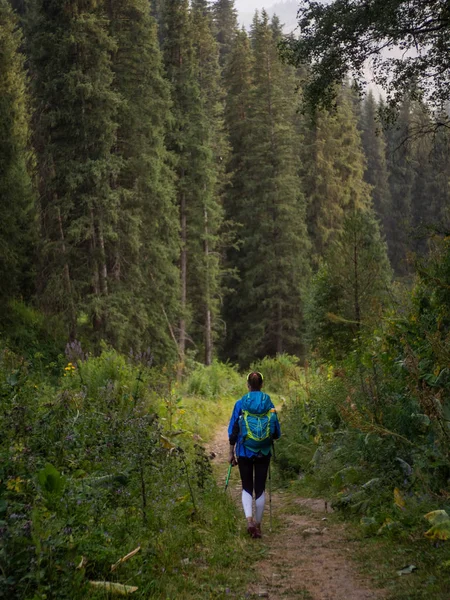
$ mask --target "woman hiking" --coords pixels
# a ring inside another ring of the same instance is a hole
[[[265,487],[271,456],[272,441],[281,435],[280,427],[275,408],[269,396],[261,391],[263,383],[263,375],[258,372],[251,372],[247,378],[248,393],[236,402],[229,424],[228,431],[230,448],[229,453],[229,461],[231,465],[238,465],[242,483],[242,503],[247,522],[247,531],[254,538],[261,538],[261,524],[265,503]],[[253,491],[255,495],[255,516],[253,519]]]

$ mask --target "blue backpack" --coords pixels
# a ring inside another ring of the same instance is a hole
[[[246,448],[256,453],[260,453],[265,455],[269,454],[276,429],[277,417],[276,411],[268,395],[261,392],[251,392],[242,398],[242,413],[239,418],[240,435]]]

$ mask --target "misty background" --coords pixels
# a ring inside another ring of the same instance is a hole
[[[284,26],[285,33],[291,33],[297,26],[296,16],[299,4],[297,0],[287,0],[283,2],[273,2],[273,0],[236,0],[235,6],[238,12],[238,20],[240,25],[246,28],[250,26],[256,10],[261,11],[264,7],[270,16],[277,15]]]
[[[274,15],[278,16],[283,27],[284,32],[288,34],[296,32],[298,35],[298,29],[297,14],[299,6],[299,0],[286,0],[282,1],[266,0],[235,0],[235,6],[238,12],[238,22],[248,30],[250,27],[256,10],[260,11],[265,8],[270,18]],[[377,98],[385,95],[382,89],[373,82],[373,72],[369,64],[366,64],[365,71],[365,75],[368,88],[374,93]],[[394,49],[395,50],[384,50],[382,55],[399,57],[402,55],[402,51]],[[329,3],[329,0],[323,0],[322,4]]]

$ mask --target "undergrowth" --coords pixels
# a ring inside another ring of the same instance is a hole
[[[386,312],[376,330],[361,329],[350,352],[339,363],[319,360],[289,373],[289,396],[282,413],[283,435],[277,446],[280,477],[295,490],[325,497],[339,514],[357,524],[367,548],[382,549],[377,554],[382,570],[386,568],[394,578],[384,577],[385,584],[392,589],[392,599],[449,598],[448,574],[450,566],[450,338],[450,237],[432,239],[431,252],[419,269],[410,304],[402,304]],[[398,557],[398,571],[409,564],[418,568],[400,576],[392,572],[391,555]],[[372,569],[376,569],[369,550],[365,555]],[[404,553],[407,565],[399,564]]]
[[[198,368],[182,387],[176,383],[175,370],[155,368],[146,352],[126,357],[105,348],[99,357],[87,357],[77,343],[69,345],[65,356],[61,355],[50,365],[39,355],[32,361],[3,347],[0,356],[0,596],[12,600],[68,600],[104,598],[135,588],[134,598],[201,598],[244,597],[245,575],[238,567],[243,561],[251,565],[247,540],[240,536],[239,519],[232,501],[216,484],[203,445],[220,422],[227,421],[239,378],[230,366],[216,364],[205,370]],[[201,377],[206,383],[199,387]]]

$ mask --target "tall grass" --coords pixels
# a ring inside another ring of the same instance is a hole
[[[238,568],[242,563],[251,564],[250,547],[240,531],[240,516],[231,500],[217,485],[201,442],[210,438],[219,422],[225,422],[242,380],[230,366],[215,364],[203,372],[199,366],[183,386],[177,388],[170,368],[158,369],[132,357],[125,357],[106,349],[99,357],[87,357],[82,354],[61,366],[58,380],[47,376],[48,370],[4,348],[0,354],[0,519],[0,596],[13,600],[74,600],[110,597],[104,589],[91,586],[93,580],[137,586],[133,598],[219,598],[244,593],[246,573]],[[139,546],[139,551],[113,571],[110,566]],[[203,388],[198,387],[199,380],[206,382]]]

